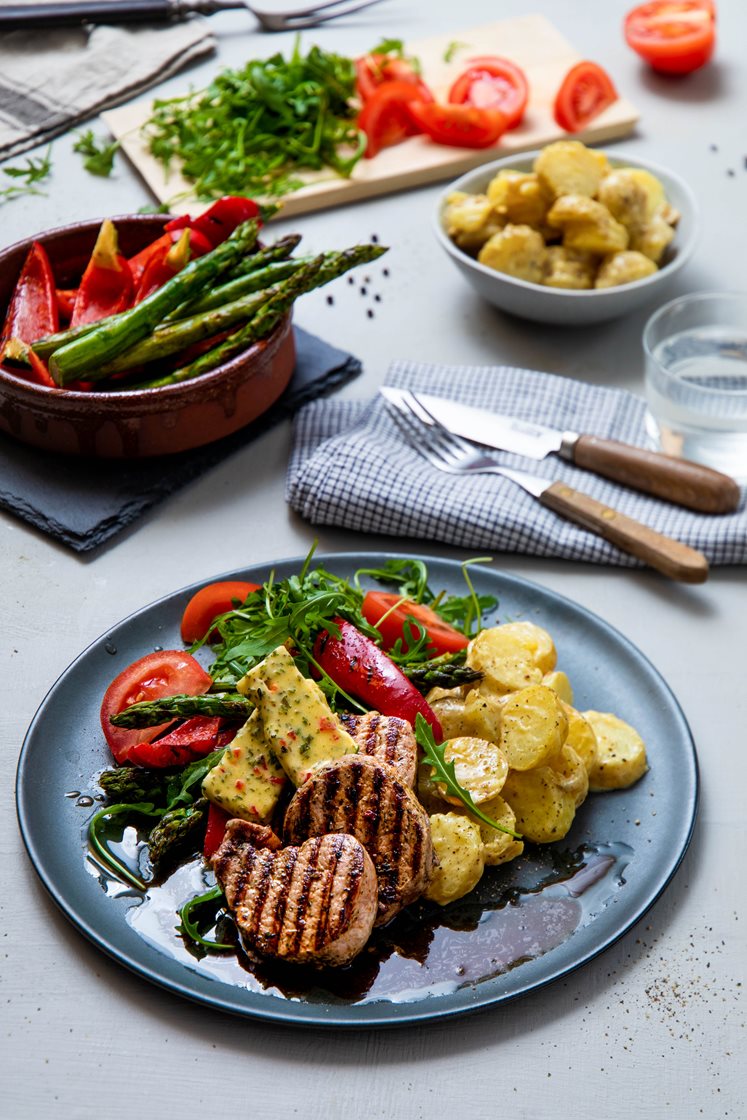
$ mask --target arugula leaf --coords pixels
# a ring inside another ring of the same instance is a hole
[[[427,583],[428,573],[426,564],[422,561],[413,559],[390,559],[380,568],[364,568],[357,570],[354,576],[355,586],[360,589],[360,577],[366,576],[380,583],[395,587],[399,590],[402,598],[411,600],[417,603],[430,603],[434,597]]]
[[[89,823],[88,830],[89,843],[104,863],[116,874],[142,891],[148,888],[143,880],[131,872],[111,851],[104,833],[107,819],[125,814],[161,818],[164,814],[166,809],[157,807],[151,802],[136,802],[134,803],[120,803],[104,807],[95,814]]]
[[[459,51],[469,46],[467,43],[455,40],[452,40],[447,46],[443,55],[443,61],[447,63],[451,62]]]
[[[121,145],[119,140],[115,140],[107,144],[102,140],[97,140],[92,130],[90,129],[85,132],[78,134],[78,138],[72,149],[85,157],[83,163],[84,168],[92,174],[102,177],[109,177],[112,171],[114,158]]]
[[[422,763],[431,767],[437,780],[445,785],[448,791],[460,800],[470,814],[492,829],[507,833],[516,839],[521,839],[521,835],[506,826],[500,824],[482,812],[474,802],[469,792],[460,785],[456,776],[454,762],[447,761],[445,757],[446,743],[437,744],[431,728],[421,713],[417,714],[415,727],[416,741],[423,751]]]
[[[24,185],[13,185],[0,189],[0,201],[7,200],[24,195],[41,195],[45,192],[37,190],[35,185],[47,179],[51,175],[52,165],[50,156],[51,144],[44,155],[39,157],[27,157],[25,166],[4,166],[3,171],[9,178],[18,180],[25,179]]]
[[[217,884],[202,894],[191,899],[177,911],[181,922],[177,932],[195,944],[210,950],[231,950],[235,948],[234,944],[215,941],[204,938],[200,932],[200,923],[198,918],[192,914],[208,903],[215,903],[219,906],[225,902],[223,889]]]

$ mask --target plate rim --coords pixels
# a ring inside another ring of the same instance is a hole
[[[529,978],[507,994],[480,993],[480,989],[517,969],[457,990],[458,1006],[443,1007],[439,996],[400,1002],[382,1000],[359,1003],[305,1003],[222,984],[155,950],[145,939],[140,939],[148,951],[157,952],[157,962],[179,967],[185,980],[167,976],[118,947],[65,898],[65,893],[52,879],[36,848],[25,800],[25,767],[37,724],[43,717],[47,704],[76,666],[118,630],[167,603],[194,592],[207,583],[250,576],[258,571],[303,564],[306,554],[258,562],[200,579],[164,595],[126,615],[92,640],[60,673],[44,695],[25,733],[16,768],[15,795],[17,820],[27,855],[39,880],[60,912],[91,944],[132,973],[177,996],[241,1018],[300,1027],[312,1026],[330,1029],[378,1029],[410,1026],[457,1018],[502,1005],[549,986],[596,959],[629,932],[657,902],[675,877],[692,840],[699,810],[700,776],[696,746],[687,718],[670,685],[649,658],[617,628],[580,603],[537,582],[493,567],[481,567],[480,572],[526,594],[534,592],[580,615],[628,651],[656,683],[660,693],[665,695],[685,737],[691,773],[688,809],[678,845],[666,861],[666,873],[658,882],[657,887],[600,941],[568,963],[561,960],[548,971],[548,959],[573,943],[573,937],[521,966],[521,973]],[[373,550],[314,553],[314,563],[328,568],[370,565],[372,560],[421,559],[430,565],[441,565],[458,575],[465,561],[426,553]],[[252,1006],[242,1006],[234,999],[215,994],[222,988],[251,997]],[[195,991],[195,980],[216,989],[215,993]],[[539,980],[532,978],[533,966],[541,966],[544,974]]]

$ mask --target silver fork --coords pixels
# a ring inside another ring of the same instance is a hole
[[[392,414],[412,446],[437,469],[453,475],[488,474],[500,475],[520,486],[554,512],[602,537],[670,578],[688,583],[703,583],[708,577],[708,561],[701,552],[661,534],[562,482],[549,480],[505,466],[461,437],[449,432],[410,391],[384,386],[380,391],[392,410]]]
[[[183,20],[195,14],[210,15],[226,10],[243,9],[252,13],[263,29],[270,31],[298,30],[314,27],[382,2],[382,0],[324,0],[320,2],[298,3],[288,8],[287,3],[260,2],[255,4],[247,0],[117,0],[116,4],[109,0],[53,0],[49,3],[0,4],[0,32],[24,29],[45,29],[89,23],[120,24],[134,22],[170,22]]]

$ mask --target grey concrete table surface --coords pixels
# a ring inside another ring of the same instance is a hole
[[[745,955],[745,729],[744,637],[747,632],[747,597],[743,570],[717,569],[704,587],[685,589],[653,575],[508,555],[496,557],[495,567],[527,577],[581,603],[621,630],[656,665],[681,701],[697,742],[703,782],[702,806],[692,847],[671,886],[642,922],[608,952],[565,980],[509,1005],[457,1021],[389,1032],[328,1034],[239,1020],[168,995],[110,961],[72,928],[43,891],[23,850],[13,811],[13,775],[24,732],[50,685],[83,648],[130,612],[181,586],[256,562],[303,554],[317,535],[321,551],[406,547],[437,556],[464,556],[456,549],[313,528],[288,511],[282,495],[291,429],[283,424],[160,506],[93,560],[81,559],[8,516],[0,517],[3,583],[2,764],[2,1076],[0,1115],[11,1120],[205,1116],[220,1113],[281,1118],[507,1116],[536,1120],[572,1114],[577,1119],[670,1116],[675,1120],[739,1118],[747,1114],[744,1092],[742,974]],[[341,245],[376,234],[393,247],[390,278],[371,321],[343,283],[333,307],[319,294],[303,299],[296,321],[363,358],[365,375],[345,390],[347,397],[369,398],[394,358],[477,363],[514,363],[641,391],[643,313],[583,332],[543,329],[508,319],[479,302],[441,255],[428,227],[436,188],[408,192],[292,222],[310,246]],[[656,160],[686,178],[701,201],[704,231],[694,259],[681,276],[679,290],[744,289],[747,75],[744,65],[747,10],[738,0],[721,0],[718,58],[707,70],[681,83],[657,78],[625,47],[620,31],[625,1],[538,0],[528,8],[548,14],[586,56],[603,62],[642,114],[640,126],[615,150]],[[66,135],[52,145],[54,169],[47,197],[18,200],[0,209],[2,243],[76,218],[135,210],[151,199],[123,160],[109,182],[85,175]],[[313,35],[322,45],[357,54],[386,34],[407,38],[460,29],[527,10],[522,1],[390,2]],[[261,36],[248,16],[232,13],[213,18],[219,55],[162,87],[173,93],[212,75],[216,67],[291,46],[291,38]]]

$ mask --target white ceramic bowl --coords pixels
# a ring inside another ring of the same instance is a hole
[[[620,317],[645,304],[662,300],[669,290],[672,280],[692,255],[698,235],[698,211],[695,199],[689,188],[677,175],[647,160],[632,156],[628,159],[607,155],[612,167],[633,166],[650,171],[663,183],[668,200],[681,214],[674,240],[668,248],[658,271],[648,277],[615,288],[584,290],[568,290],[546,287],[521,280],[487,267],[458,247],[446,234],[443,223],[443,214],[448,196],[454,191],[484,193],[490,180],[503,168],[530,172],[538,151],[491,162],[467,173],[450,184],[439,197],[435,215],[435,230],[438,241],[467,280],[484,299],[502,310],[524,318],[547,323],[579,326]]]

